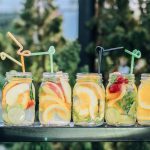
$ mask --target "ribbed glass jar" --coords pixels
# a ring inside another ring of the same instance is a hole
[[[68,74],[66,73],[52,73],[45,72],[43,75],[42,83],[40,87],[39,94],[39,118],[40,122],[42,125],[55,126],[62,126],[69,125],[71,118],[71,88],[69,84]]]
[[[32,82],[32,74],[29,72],[24,72],[26,73],[20,72],[7,72],[6,75],[6,82],[2,90],[2,115],[4,123],[8,125],[18,125],[16,126],[23,125],[31,125],[34,123],[35,115],[35,90],[34,86]]]
[[[105,100],[105,91],[104,87],[102,83],[102,76],[101,74],[91,73],[78,73],[77,76],[76,83],[73,90],[73,117],[74,123],[75,125],[86,126],[95,126],[102,125],[104,120],[104,116]]]
[[[137,98],[137,89],[135,85],[134,80],[135,79],[134,74],[125,74],[115,73],[111,73],[109,76],[109,81],[108,85],[106,89],[106,104],[105,119],[107,123],[107,124],[117,126],[130,126],[135,124],[136,120],[136,116]]]
[[[141,77],[141,83],[138,89],[138,100],[137,115],[137,120],[139,124],[144,125],[150,125],[150,74],[142,74]]]

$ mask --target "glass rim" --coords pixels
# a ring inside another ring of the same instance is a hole
[[[26,76],[27,77],[32,77],[32,73],[30,72],[13,72],[9,71],[11,72],[6,72],[6,77],[18,77],[16,76],[22,77]]]
[[[129,74],[123,73],[119,73],[121,74],[117,73],[119,74],[109,73],[109,76],[113,75],[117,75],[128,76],[135,76],[135,74],[133,74],[127,73]]]
[[[142,73],[141,76],[141,78],[145,78],[150,77],[150,73]]]
[[[60,74],[56,72],[56,73],[47,72],[43,72],[43,77],[47,78],[57,76],[55,77],[60,77],[62,75],[64,77],[68,77],[69,76],[68,73],[63,73],[63,72]]]
[[[89,76],[87,75],[94,76],[102,76],[101,72],[100,74],[98,73],[88,73],[84,72],[86,73],[82,72],[84,73],[77,73],[76,76],[87,76],[85,75]]]

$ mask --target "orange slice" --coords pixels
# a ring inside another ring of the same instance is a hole
[[[143,83],[142,86],[139,87],[138,94],[138,106],[139,104],[142,108],[146,109],[150,109],[150,94],[149,90],[150,88],[150,84],[148,83]]]
[[[126,86],[124,85],[122,85],[121,91],[114,93],[110,93],[109,90],[109,86],[107,86],[106,91],[106,93],[107,105],[110,106],[114,105],[117,101],[122,99],[126,92]]]
[[[70,114],[69,110],[65,107],[61,107],[63,106],[56,104],[54,104],[46,108],[45,111],[44,111],[42,116],[43,118],[44,123],[48,123],[52,121],[70,121]]]
[[[62,106],[62,107],[66,107],[65,103],[61,102],[63,101],[57,97],[51,96],[52,95],[47,95],[45,96],[41,96],[39,100],[40,104],[39,105],[40,109],[43,110],[47,109],[47,107],[51,106],[49,105],[58,104]]]
[[[150,109],[144,109],[143,107],[139,106],[138,105],[137,112],[137,120],[143,121],[150,120]]]
[[[60,78],[60,82],[65,96],[66,100],[67,103],[71,103],[71,88],[68,82],[66,82],[66,80],[62,78]]]
[[[42,86],[43,91],[47,94],[54,96],[56,96],[61,99],[63,100],[61,101],[65,101],[63,93],[61,89],[57,84],[50,82],[46,82],[46,84]]]
[[[22,105],[24,109],[26,109],[28,105],[28,103],[30,100],[30,91],[29,90],[25,92],[18,95],[17,103],[21,105],[21,107]]]

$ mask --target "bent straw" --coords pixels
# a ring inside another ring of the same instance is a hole
[[[98,59],[98,65],[99,63],[98,68],[98,72],[100,75],[101,71],[101,67],[102,57],[104,52],[108,52],[116,50],[120,50],[124,48],[125,47],[119,47],[107,49],[102,48],[104,47],[98,46],[97,45],[96,50],[99,56]]]
[[[132,56],[131,59],[131,63],[130,74],[133,74],[134,62],[134,58],[139,58],[137,59],[141,58],[141,52],[138,50],[136,49],[132,51],[134,52],[128,51],[130,50],[125,49],[125,52],[131,55]]]
[[[28,56],[36,56],[40,55],[38,56],[43,55],[49,55],[50,59],[51,73],[53,73],[53,54],[55,53],[55,49],[54,46],[50,46],[47,52],[38,52],[32,53]]]
[[[98,47],[97,45],[96,50],[98,54],[98,74],[102,73],[101,72],[101,67],[102,57],[104,49],[103,47],[99,46]]]
[[[0,53],[0,57],[3,61],[4,60],[7,58],[20,66],[22,66],[22,64],[18,61],[9,55],[4,52],[2,52]]]
[[[24,56],[29,56],[30,55],[30,51],[28,50],[24,50],[23,52],[23,47],[21,43],[14,37],[12,33],[8,32],[7,35],[18,45],[19,49],[17,50],[17,54],[20,55],[21,59],[22,69],[23,72],[25,72],[25,65],[24,60]]]

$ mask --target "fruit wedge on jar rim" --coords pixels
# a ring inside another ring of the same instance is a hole
[[[43,72],[43,77],[39,92],[39,119],[41,124],[44,125],[53,125],[62,126],[67,125],[70,123],[71,115],[71,88],[69,84],[69,78],[67,73],[58,72],[56,73],[51,73],[45,72],[44,74]]]
[[[35,90],[34,86],[32,82],[32,74],[29,72],[21,73],[23,72],[7,72],[6,75],[6,82],[2,90],[2,117],[5,124],[10,125],[30,125],[34,123],[35,113]]]
[[[102,82],[102,76],[101,74],[91,73],[78,73],[77,76],[76,83],[73,90],[73,118],[75,125],[88,126],[95,126],[103,124],[104,116],[105,97],[105,91]]]
[[[106,104],[105,119],[108,125],[122,126],[127,126],[134,125],[136,120],[136,113],[137,93],[137,89],[134,83],[134,74],[122,74],[118,72],[114,72],[109,75],[109,82],[106,88]]]

